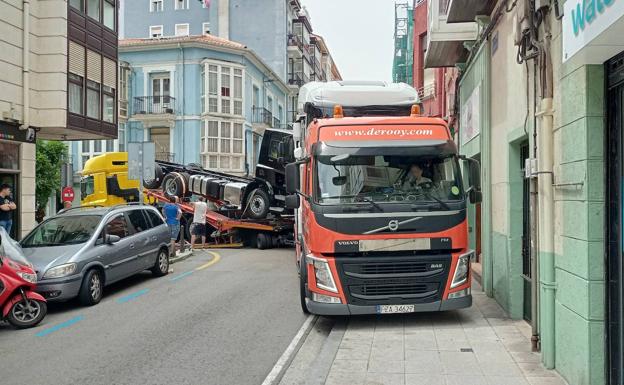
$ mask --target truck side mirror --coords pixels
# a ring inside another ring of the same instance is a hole
[[[300,206],[300,196],[297,194],[292,194],[285,197],[285,207],[288,209],[298,209]]]
[[[476,160],[471,158],[466,159],[469,163],[469,181],[471,186],[477,191],[481,191],[480,163]]]
[[[286,191],[290,194],[295,194],[298,192],[300,181],[300,171],[299,164],[295,162],[296,163],[288,163],[285,167]]]

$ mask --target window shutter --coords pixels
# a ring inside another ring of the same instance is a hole
[[[69,45],[69,70],[70,72],[83,77],[85,76],[85,47],[82,46],[70,40]]]
[[[87,77],[89,80],[94,81],[98,83],[102,82],[101,76],[102,70],[102,66],[101,55],[87,49]]]
[[[114,89],[118,88],[117,87],[116,76],[116,66],[115,62],[107,58],[104,58],[104,75],[103,84]]]

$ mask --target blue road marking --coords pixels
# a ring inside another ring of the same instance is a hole
[[[183,273],[171,278],[170,281],[176,281],[185,277],[192,274],[195,271],[190,271]]]
[[[131,294],[117,299],[117,302],[120,303],[125,303],[134,299],[145,294],[150,290],[146,288]]]
[[[38,337],[42,337],[47,336],[47,335],[62,329],[70,326],[76,323],[84,318],[83,316],[78,316],[69,320],[56,325],[52,327],[42,331],[35,334]]]

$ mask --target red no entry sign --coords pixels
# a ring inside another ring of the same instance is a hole
[[[65,202],[71,202],[74,200],[74,196],[75,196],[73,188],[68,186],[69,187],[64,187],[62,191],[62,201]]]

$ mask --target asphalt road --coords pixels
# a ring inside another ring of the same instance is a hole
[[[262,251],[244,249],[217,251],[222,259],[207,267],[213,256],[205,252],[198,252],[189,259],[173,265],[174,272],[163,278],[152,278],[148,272],[109,287],[103,300],[98,306],[85,308],[74,302],[51,305],[49,314],[39,327],[27,330],[16,330],[0,322],[0,383],[8,385],[29,384],[197,384],[233,385],[261,384],[305,320],[299,306],[297,293],[298,285],[292,249]]]

